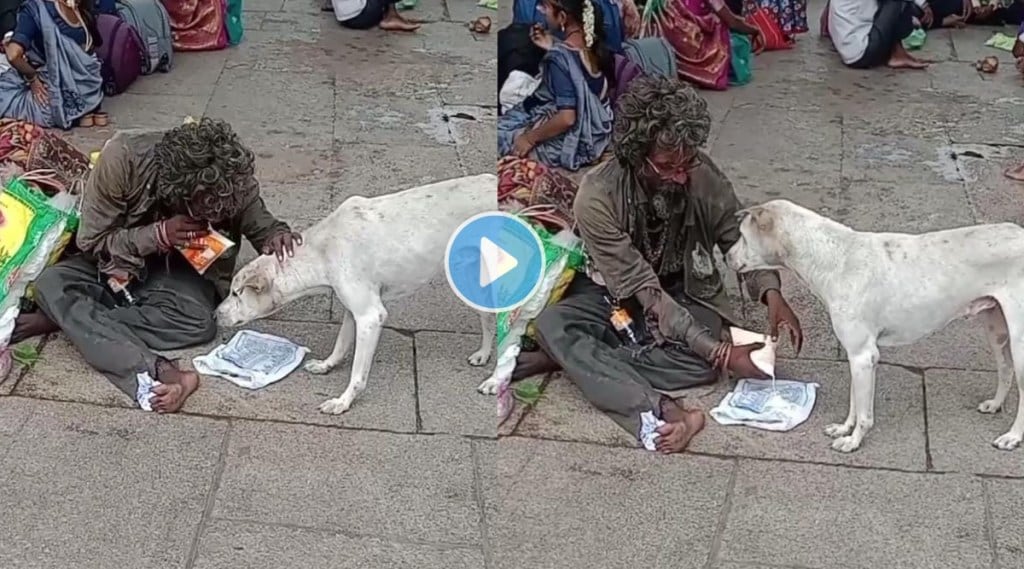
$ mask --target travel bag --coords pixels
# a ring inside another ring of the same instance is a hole
[[[111,96],[122,93],[140,76],[143,65],[143,44],[138,32],[120,17],[101,13],[97,18],[96,25],[103,42],[97,49],[97,54],[100,60],[104,95]]]
[[[159,0],[117,0],[119,16],[136,29],[142,41],[144,55],[141,72],[144,76],[158,71],[167,72],[172,68],[173,52],[173,40],[168,13]]]

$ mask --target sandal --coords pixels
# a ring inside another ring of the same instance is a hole
[[[482,16],[475,19],[467,25],[473,33],[482,34],[489,34],[492,24],[491,19],[487,16]]]
[[[108,126],[109,122],[109,116],[104,112],[98,112],[93,115],[93,122],[96,127],[104,127]]]
[[[94,126],[95,124],[93,115],[85,115],[79,119],[79,123],[78,126],[84,128],[89,128]]]
[[[999,64],[998,58],[994,56],[988,56],[983,59],[979,60],[975,63],[975,68],[984,73],[993,74],[998,70]]]

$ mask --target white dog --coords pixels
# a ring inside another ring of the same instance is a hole
[[[797,275],[825,305],[838,338],[847,353],[852,376],[849,413],[844,423],[829,425],[824,432],[835,439],[831,447],[846,453],[858,449],[874,422],[873,410],[876,366],[879,359],[879,346],[908,345],[938,330],[957,318],[982,315],[997,364],[999,383],[994,397],[978,405],[982,414],[1000,411],[1016,374],[1020,398],[1016,418],[1009,431],[995,439],[993,446],[1010,451],[1024,440],[1024,227],[1009,223],[974,226],[917,235],[859,232],[788,201],[776,200],[741,212],[740,239],[726,255],[728,266],[738,271],[787,268]]]
[[[280,264],[274,256],[260,256],[242,268],[233,278],[230,295],[216,310],[218,322],[231,328],[275,313],[293,300],[330,289],[345,308],[343,322],[332,352],[326,359],[310,361],[304,368],[313,374],[325,374],[343,362],[354,345],[355,349],[350,381],[343,395],[320,404],[321,412],[332,414],[345,413],[364,388],[387,315],[386,302],[415,293],[442,271],[447,242],[460,224],[476,214],[496,210],[497,177],[489,173],[439,182],[373,198],[355,196],[347,199],[332,214],[303,233],[303,244],[295,249],[295,255]],[[495,333],[493,316],[481,313],[482,335],[480,349],[467,358],[472,366],[483,366],[491,357]]]

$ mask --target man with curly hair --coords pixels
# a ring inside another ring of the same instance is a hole
[[[198,385],[198,376],[153,352],[179,349],[211,341],[216,336],[215,307],[228,291],[239,248],[233,246],[201,275],[177,250],[196,246],[195,240],[215,229],[236,243],[244,236],[262,253],[276,255],[280,261],[292,254],[301,237],[267,211],[254,176],[254,156],[225,121],[204,118],[167,131],[121,131],[107,142],[83,192],[77,242],[80,252],[44,270],[35,283],[38,312],[25,314],[18,318],[12,342],[60,329],[87,361],[144,408],[163,413],[176,412]]]
[[[726,371],[747,379],[765,376],[750,360],[750,353],[761,346],[732,347],[727,335],[728,325],[737,322],[729,310],[727,295],[712,255],[715,247],[726,252],[739,238],[737,214],[741,206],[728,179],[700,149],[706,143],[711,125],[706,101],[680,79],[639,78],[619,100],[615,118],[613,144],[614,158],[598,166],[582,179],[574,204],[574,216],[591,264],[586,274],[578,274],[561,300],[543,311],[536,321],[538,342],[547,354],[581,390],[586,398],[636,437],[641,435],[642,416],[647,412],[666,423],[657,429],[656,449],[662,453],[681,452],[705,424],[701,410],[685,410],[670,396],[682,389],[715,382]],[[776,271],[750,274],[747,280],[749,294],[767,305],[772,336],[777,335],[780,324],[788,326],[797,351],[803,338],[797,318],[780,293],[780,280]]]

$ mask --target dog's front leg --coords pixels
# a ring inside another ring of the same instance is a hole
[[[481,330],[481,342],[479,350],[475,352],[468,357],[468,363],[473,366],[482,366],[487,363],[491,356],[494,348],[496,329],[496,315],[480,312]]]
[[[855,424],[856,414],[856,400],[854,383],[851,378],[849,401],[849,408],[847,417],[843,423],[833,423],[826,426],[824,431],[826,435],[832,438],[837,438],[849,435],[853,430]]]
[[[379,298],[367,299],[365,304],[352,304],[352,306],[361,306],[358,312],[353,314],[355,323],[355,349],[350,380],[346,389],[340,397],[324,401],[320,406],[320,411],[329,414],[342,414],[350,408],[354,400],[365,388],[372,363],[387,316],[387,312]]]
[[[311,360],[305,365],[305,369],[309,372],[315,374],[325,374],[344,362],[351,350],[355,339],[355,323],[354,318],[351,312],[345,309],[341,327],[332,352],[325,360]]]
[[[854,451],[858,449],[867,433],[873,426],[873,409],[875,385],[875,372],[879,356],[877,347],[872,345],[857,353],[848,355],[851,372],[851,408],[854,413],[854,426],[851,434],[836,439],[831,445],[834,450],[846,453]]]

